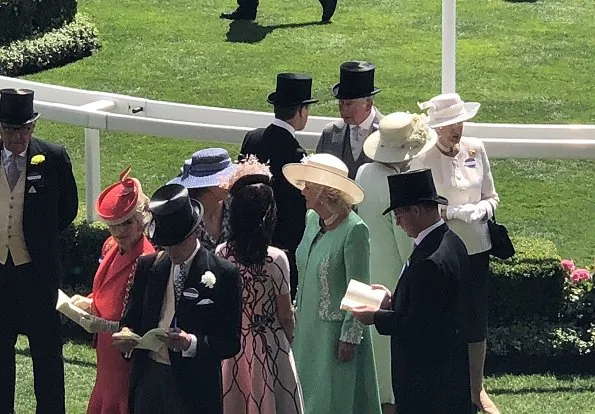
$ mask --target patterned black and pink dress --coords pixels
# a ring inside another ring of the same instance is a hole
[[[217,247],[216,254],[228,260],[239,268],[243,279],[243,304],[241,350],[234,358],[224,360],[222,364],[224,413],[229,414],[303,414],[303,397],[289,342],[279,321],[276,302],[276,296],[290,293],[288,260],[284,252],[274,247],[269,247],[265,264],[248,267],[239,264],[225,243]]]

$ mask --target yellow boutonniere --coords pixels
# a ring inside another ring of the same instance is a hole
[[[42,154],[38,154],[34,156],[33,156],[30,161],[31,165],[37,165],[43,163],[45,160],[45,156]]]

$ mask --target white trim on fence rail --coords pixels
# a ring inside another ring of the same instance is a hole
[[[148,135],[192,138],[197,140],[235,143],[240,144],[247,131],[268,125],[274,117],[272,113],[191,105],[152,100],[103,92],[89,91],[0,76],[0,88],[27,88],[35,91],[35,110],[41,113],[43,119],[79,126],[85,129],[87,205],[93,205],[99,191],[99,131],[118,131]],[[538,125],[520,124],[466,123],[465,135],[479,138],[484,142],[490,157],[507,158],[595,159],[595,125]],[[298,133],[298,139],[305,148],[314,149],[324,125],[338,118],[311,116],[305,130]],[[93,208],[88,208],[87,220],[95,220]]]

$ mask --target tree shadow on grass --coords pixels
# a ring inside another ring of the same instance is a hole
[[[65,357],[63,359],[65,363],[79,366],[84,367],[90,367],[94,368],[96,367],[96,363],[83,360],[75,358],[71,358]],[[31,355],[29,347],[22,349],[15,349],[15,353],[23,356],[30,357]]]
[[[261,26],[258,22],[245,20],[234,20],[229,23],[229,29],[226,35],[226,41],[236,43],[257,43],[263,40],[270,33],[277,29],[288,29],[327,24],[320,21],[316,21],[297,23],[280,24],[268,26]]]
[[[540,1],[541,0],[504,0],[505,2],[512,3],[536,3]]]

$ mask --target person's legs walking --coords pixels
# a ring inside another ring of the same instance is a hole
[[[258,0],[237,0],[238,7],[234,11],[223,13],[219,16],[222,18],[232,20],[254,20],[256,17],[258,5]]]

